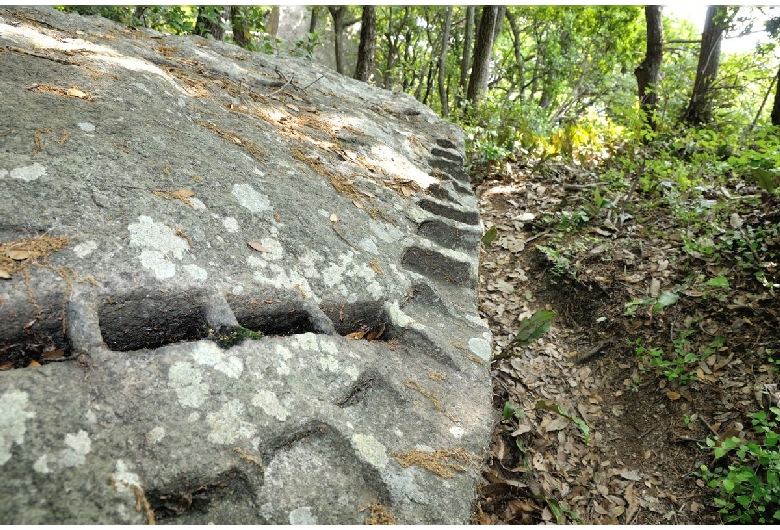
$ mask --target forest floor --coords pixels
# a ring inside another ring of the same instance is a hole
[[[480,177],[477,189],[483,223],[497,228],[497,238],[482,250],[479,286],[480,310],[494,334],[494,356],[507,358],[493,361],[494,405],[506,418],[496,426],[474,522],[484,524],[586,523],[591,524],[708,524],[720,522],[715,492],[699,474],[701,466],[716,467],[707,438],[717,444],[733,436],[752,439],[751,414],[767,407],[778,376],[771,352],[780,350],[777,303],[773,289],[759,283],[747,263],[762,263],[767,276],[774,275],[774,264],[765,261],[780,245],[776,232],[778,204],[762,202],[760,190],[737,182],[652,201],[638,188],[612,190],[598,183],[598,175],[573,165],[547,165],[544,174],[512,164],[499,173]],[[554,310],[558,315],[545,335],[525,347],[513,343],[520,321],[540,310]],[[713,231],[712,215],[724,203],[733,209],[730,230]],[[756,236],[752,227],[771,227],[756,250],[725,238]],[[691,245],[698,236],[715,238],[715,247]]]

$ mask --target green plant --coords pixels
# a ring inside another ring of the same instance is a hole
[[[679,299],[677,291],[685,289],[687,285],[676,285],[672,291],[664,291],[656,298],[649,298],[641,300],[636,300],[626,303],[626,308],[625,315],[628,316],[635,314],[638,309],[652,304],[652,312],[654,313],[664,308],[675,304]]]
[[[570,260],[564,256],[558,251],[550,247],[542,245],[536,245],[536,248],[542,252],[553,265],[551,271],[554,276],[561,276],[569,272],[570,272]]]
[[[502,353],[494,357],[495,361],[511,357],[514,347],[527,345],[539,338],[548,330],[552,322],[558,315],[553,311],[541,310],[534,313],[530,318],[526,318],[520,321],[520,326],[516,333],[515,338],[504,349]]]
[[[767,360],[770,364],[772,366],[773,372],[777,372],[780,368],[780,358],[776,358],[776,357],[772,352],[771,348],[766,348],[765,352],[767,356]]]
[[[485,233],[482,238],[482,244],[485,249],[494,241],[497,236],[498,232],[496,226],[492,225]]]
[[[646,365],[646,369],[654,369],[662,374],[670,381],[678,380],[681,384],[685,385],[697,379],[693,370],[698,363],[716,352],[725,342],[724,337],[717,337],[700,351],[696,351],[692,348],[691,343],[688,339],[695,331],[689,329],[681,332],[673,342],[671,352],[667,355],[662,348],[646,348],[641,345],[641,338],[635,339],[635,354],[640,357]]]
[[[510,399],[505,405],[503,409],[503,419],[508,420],[514,417],[518,419],[523,419],[524,415],[524,411],[520,408],[518,408],[516,403]]]
[[[720,508],[719,512],[723,515],[725,522],[749,524],[762,523],[780,523],[780,435],[777,431],[780,424],[780,409],[771,406],[768,411],[760,411],[752,415],[753,432],[757,435],[758,441],[745,441],[735,436],[720,440],[706,439],[707,446],[711,448],[716,461],[730,455],[730,462],[724,467],[717,467],[711,470],[705,465],[701,466],[700,476],[707,481],[709,487],[718,490],[714,501]]]
[[[575,418],[566,412],[557,404],[550,404],[542,400],[541,400],[536,403],[535,409],[540,410],[548,410],[554,412],[571,421],[579,427],[583,434],[583,440],[586,445],[589,441],[590,431],[589,427],[585,421],[579,418]]]
[[[315,49],[318,47],[323,46],[323,43],[320,30],[315,32],[309,33],[304,37],[294,43],[294,47],[289,51],[290,55],[298,57],[305,57],[313,60],[315,56]]]
[[[255,340],[259,340],[263,338],[263,334],[241,326],[229,327],[231,326],[225,326],[216,330],[210,330],[209,337],[217,343],[221,348],[229,348],[241,342],[246,339]]]

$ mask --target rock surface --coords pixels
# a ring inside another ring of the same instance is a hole
[[[0,8],[0,190],[0,336],[0,523],[362,523],[369,517],[405,523],[468,523],[479,472],[491,432],[490,332],[477,315],[475,287],[481,226],[462,161],[463,134],[410,97],[366,86],[304,60],[251,53],[224,43],[126,28],[99,17],[86,18],[42,8]]]

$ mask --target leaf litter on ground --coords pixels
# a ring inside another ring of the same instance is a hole
[[[494,336],[494,404],[504,418],[494,429],[492,451],[483,471],[485,482],[473,521],[483,524],[509,523],[580,522],[592,524],[699,524],[719,521],[713,494],[695,472],[712,458],[699,443],[709,436],[725,434],[759,406],[757,389],[773,382],[774,369],[767,362],[768,352],[780,347],[779,337],[762,329],[774,330],[777,314],[771,303],[774,299],[747,275],[728,275],[712,256],[684,250],[683,227],[667,206],[643,210],[639,191],[626,198],[621,215],[602,209],[575,231],[542,222],[546,219],[560,220],[561,205],[568,203],[567,209],[588,208],[595,194],[579,179],[582,190],[567,190],[566,181],[583,175],[561,164],[552,164],[543,175],[518,168],[508,177],[488,176],[477,189],[481,216],[490,230],[483,246],[478,287],[482,316],[488,320]],[[694,357],[680,368],[694,375],[688,386],[667,378],[637,355],[637,340],[648,349],[661,349],[665,359],[680,353]],[[546,332],[519,346],[517,339],[525,321],[542,310],[559,315]],[[533,237],[538,244],[565,254],[568,269],[555,271],[551,256],[526,243]],[[616,193],[601,185],[600,200],[617,202]],[[757,221],[757,212],[739,212],[743,225]],[[716,336],[725,339],[707,356],[702,354]],[[694,330],[685,344],[678,339],[683,330]]]

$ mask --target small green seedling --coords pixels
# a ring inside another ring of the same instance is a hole
[[[524,319],[520,321],[520,326],[513,341],[505,347],[502,353],[494,357],[494,360],[506,359],[511,357],[515,346],[526,346],[542,336],[549,328],[552,322],[558,315],[553,311],[542,310],[536,312],[529,318]]]
[[[482,244],[485,249],[496,239],[497,235],[497,229],[495,225],[493,225],[486,231],[482,238]]]
[[[515,416],[518,420],[522,420],[524,416],[524,411],[520,408],[518,408],[516,403],[510,399],[505,405],[503,409],[503,419],[508,420]]]
[[[549,404],[543,400],[541,400],[536,403],[535,409],[540,410],[548,410],[556,413],[573,422],[580,428],[583,433],[584,442],[587,444],[589,442],[590,428],[584,420],[574,417],[567,413],[557,404]]]

